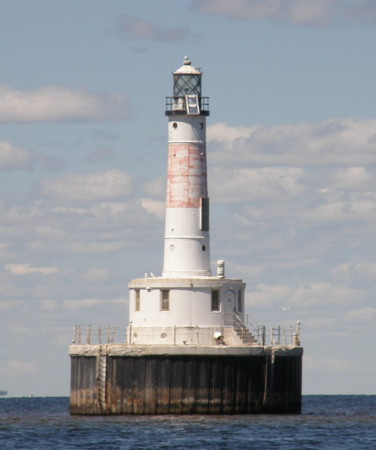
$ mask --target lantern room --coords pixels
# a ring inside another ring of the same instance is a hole
[[[199,97],[201,96],[201,79],[202,73],[191,65],[191,61],[186,57],[185,57],[183,66],[174,72],[173,76],[174,80],[174,86],[173,93],[174,97],[183,97],[187,95],[195,95]]]
[[[166,97],[166,115],[180,114],[193,115],[209,115],[209,97],[201,97],[201,88],[202,72],[198,69],[192,66],[188,57],[185,57],[183,66],[173,73],[173,97]]]

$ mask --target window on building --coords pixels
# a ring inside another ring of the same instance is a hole
[[[200,110],[199,106],[198,97],[197,95],[186,95],[185,98],[186,98],[186,102],[187,114],[190,115],[198,115],[200,114]]]
[[[140,291],[139,289],[135,289],[135,311],[140,311]]]
[[[170,291],[168,290],[161,290],[161,311],[169,311],[170,309],[169,295]]]
[[[238,305],[237,306],[238,312],[242,313],[243,311],[243,294],[242,290],[238,290],[237,295],[237,301]]]
[[[211,295],[211,311],[220,311],[220,302],[219,291],[217,290],[212,290]]]
[[[209,231],[209,197],[202,197],[201,200],[201,214],[200,229],[203,231]]]

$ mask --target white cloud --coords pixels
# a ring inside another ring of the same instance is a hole
[[[0,242],[0,259],[2,259],[6,260],[14,257],[14,255],[10,249],[11,249],[11,244],[8,242]],[[0,207],[0,212],[1,210],[1,205]],[[1,236],[1,232],[0,235]]]
[[[100,147],[88,155],[87,154],[86,160],[90,163],[95,163],[104,161],[109,160],[114,158],[115,152],[111,148],[105,147]]]
[[[349,262],[343,263],[333,268],[332,273],[334,277],[345,280],[369,280],[373,281],[376,280],[376,263],[364,261],[358,262]]]
[[[4,141],[0,141],[0,170],[9,170],[30,169],[33,161],[30,152],[20,148],[14,146],[8,142]]]
[[[23,263],[19,264],[5,264],[5,269],[16,275],[22,275],[37,274],[48,275],[53,274],[58,272],[58,268],[56,267],[51,266],[47,267],[33,267],[29,264],[27,263]]]
[[[280,227],[284,224],[297,229],[313,229],[320,224],[334,224],[344,230],[354,223],[363,223],[364,240],[367,235],[364,226],[370,227],[376,219],[376,164],[375,139],[376,121],[347,119],[339,120],[334,119],[317,124],[295,124],[270,127],[230,127],[223,123],[216,124],[209,128],[210,153],[209,175],[210,195],[213,202],[226,204],[243,203],[243,207],[233,214],[234,222],[244,227],[272,229],[274,221],[278,221]],[[359,226],[350,231],[354,234],[360,234]]]
[[[2,365],[0,372],[1,373],[7,376],[15,376],[24,375],[28,374],[29,375],[33,374],[37,372],[37,361],[21,361],[16,359],[12,359],[14,360],[9,361]]]
[[[58,302],[55,300],[50,300],[46,299],[48,300],[41,300],[40,302],[40,306],[42,310],[49,311],[55,311],[59,309]]]
[[[344,5],[344,11],[349,20],[361,23],[376,24],[376,3],[372,0],[351,0],[346,3],[344,0],[342,0]]]
[[[14,310],[20,310],[18,309],[22,306],[22,302],[18,300],[1,300],[0,303],[0,309],[1,311]]]
[[[333,171],[332,178],[332,187],[335,189],[349,189],[353,190],[366,189],[373,189],[375,184],[374,176],[371,171],[365,167],[358,167],[354,167],[344,168],[338,169]]]
[[[43,87],[35,90],[25,91],[16,90],[12,88],[11,87],[0,87],[0,122],[49,122],[72,121],[92,121],[117,120],[128,118],[132,113],[132,109],[128,101],[123,94],[119,93],[110,94],[104,93],[93,93],[84,89],[55,86]]]
[[[224,203],[255,201],[260,201],[283,202],[304,192],[304,187],[300,182],[304,172],[301,168],[267,167],[268,168],[250,169],[237,169],[215,168],[210,171],[210,176],[213,181],[211,189],[211,193],[217,202]]]
[[[113,253],[117,252],[131,248],[127,241],[116,240],[119,236],[113,234],[110,242],[102,241],[103,238],[99,235],[93,236],[97,239],[95,241],[87,240],[79,236],[74,240],[65,244],[62,249],[65,252],[76,254],[90,254]],[[108,239],[110,236],[108,233]]]
[[[106,268],[95,267],[91,267],[85,271],[82,276],[82,277],[85,282],[92,283],[98,283],[103,282],[109,279],[111,274],[111,272]]]
[[[223,144],[227,148],[232,147],[237,141],[241,141],[243,139],[248,139],[251,135],[254,129],[253,127],[249,127],[241,126],[237,127],[233,126],[228,126],[226,123],[220,122],[209,126],[207,130],[208,134],[207,138],[208,142],[218,142]]]
[[[41,200],[25,205],[14,204],[10,205],[0,203],[0,214],[2,221],[0,228],[0,257],[3,264],[13,264],[21,259],[34,260],[36,255],[46,261],[60,254],[70,255],[74,254],[89,255],[111,253],[138,248],[146,248],[155,242],[155,229],[160,235],[162,228],[163,205],[153,204],[141,206],[141,201],[130,199],[126,201],[106,201],[96,202],[96,196],[92,192],[93,202],[69,203],[65,200],[69,196],[61,194],[61,198],[55,198],[47,200]],[[31,266],[21,266],[11,268],[25,273],[35,269]],[[73,197],[75,189],[68,187],[68,195]],[[88,187],[85,198],[89,198]],[[156,213],[161,220],[155,220]],[[94,264],[88,263],[89,268]],[[104,196],[103,189],[100,195]],[[105,194],[110,196],[111,191]]]
[[[358,194],[342,195],[340,199],[336,200],[323,201],[318,197],[311,197],[302,198],[300,206],[290,202],[289,217],[298,225],[298,220],[303,225],[312,227],[319,223],[336,224],[336,226],[347,227],[352,223],[362,223],[363,227],[370,226],[376,219],[376,194],[368,192],[362,192]],[[277,208],[273,211],[269,212],[266,204],[263,211],[258,211],[258,215],[263,214],[265,218],[273,218],[282,217],[283,213],[282,208]],[[354,237],[361,230],[353,229]],[[366,228],[362,229],[365,237]],[[307,192],[310,187],[307,186]]]
[[[163,28],[147,20],[128,14],[123,14],[118,16],[113,34],[126,38],[138,40],[146,40],[164,42],[172,42],[172,43],[185,41],[187,38],[198,35],[195,33],[189,32],[185,29],[181,27],[177,28]]]
[[[65,168],[66,166],[66,162],[61,156],[51,155],[53,156],[47,155],[40,155],[40,154],[36,156],[37,161],[41,166],[46,168],[51,171],[59,171]]]
[[[108,227],[112,224],[115,225],[135,224],[139,218],[140,208],[137,209],[137,202],[127,201],[106,201],[96,202],[96,196],[91,201],[91,203],[77,205],[51,206],[51,211],[46,207],[45,214],[51,214],[51,219],[55,214],[62,221],[67,220],[68,223],[71,219],[79,221],[81,230],[85,224],[84,220],[87,218],[92,226],[104,225]],[[64,230],[59,229],[55,226],[41,225],[37,224],[34,229],[36,233],[42,236],[46,236],[67,237]]]
[[[233,264],[231,262],[229,269],[231,273],[246,276],[253,279],[259,279],[264,271],[265,271],[265,266],[261,265],[257,265],[249,264],[245,265]]]
[[[63,306],[65,310],[72,311],[79,311],[83,309],[87,309],[99,306],[107,302],[106,300],[100,299],[91,298],[87,299],[83,298],[84,299],[74,300],[67,300],[63,302]]]
[[[141,200],[141,206],[149,213],[155,215],[158,219],[163,220],[165,216],[165,202],[164,202],[146,198]]]
[[[326,26],[335,25],[339,23],[354,22],[364,22],[375,23],[376,19],[376,6],[373,1],[365,0],[234,0],[230,1],[226,0],[195,0],[193,6],[195,10],[208,15],[217,15],[244,20],[269,20],[275,22],[287,22],[303,26]]]
[[[375,325],[376,321],[376,307],[367,306],[362,308],[356,309],[354,309],[345,313],[344,318],[345,321],[353,323],[354,322],[359,322],[364,325],[368,323],[369,324]]]
[[[335,285],[328,282],[315,282],[296,286],[278,285],[268,285],[264,283],[257,285],[255,289],[246,296],[250,307],[256,306],[271,307],[280,307],[281,305],[291,307],[296,307],[304,310],[319,306],[325,306],[327,310],[338,305],[350,305],[358,302],[362,300],[364,296],[364,292],[358,289],[348,287],[341,285]]]
[[[124,305],[126,305],[128,304],[128,299],[124,297],[120,297],[116,298],[112,300],[111,299],[111,303]]]
[[[144,192],[149,196],[155,198],[164,200],[166,195],[166,185],[167,181],[165,176],[162,176],[150,182],[144,184],[143,187]]]
[[[42,194],[46,196],[65,201],[74,202],[98,202],[124,198],[132,194],[133,186],[132,176],[124,172],[117,170],[108,170],[104,172],[88,174],[67,174],[60,178],[46,178],[41,182],[39,187]]]
[[[305,209],[304,213],[305,219],[313,224],[315,222],[330,222],[346,224],[346,222],[361,222],[365,223],[373,221],[376,219],[376,201],[375,194],[369,194],[366,192],[359,195],[352,195],[346,198],[336,201],[324,203],[315,207]],[[304,211],[300,211],[301,217]]]
[[[331,164],[338,166],[352,166],[356,168],[371,164],[376,164],[375,144],[376,140],[376,120],[335,119],[331,119],[317,124],[292,124],[267,127],[263,126],[245,127],[231,127],[223,123],[218,123],[208,128],[208,141],[210,145],[210,166],[227,166],[236,167],[248,163],[254,165],[266,165],[323,166]],[[347,176],[359,176],[359,173],[351,173]]]
[[[233,0],[229,2],[225,0],[196,0],[195,5],[196,9],[207,14],[221,15],[244,20],[256,20],[267,19],[278,22],[287,21],[300,25],[325,25],[330,21],[334,4],[339,2],[331,0]]]
[[[308,330],[316,332],[320,330],[320,334],[322,335],[324,330],[326,330],[325,335],[327,335],[328,330],[336,330],[338,323],[338,317],[326,317],[320,316],[313,318],[305,318],[303,324],[302,324],[305,331]]]

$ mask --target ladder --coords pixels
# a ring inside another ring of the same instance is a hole
[[[98,401],[100,406],[102,410],[106,410],[106,394],[107,388],[106,390],[107,376],[107,355],[102,353],[101,348],[99,354],[97,357],[97,371],[98,393]]]

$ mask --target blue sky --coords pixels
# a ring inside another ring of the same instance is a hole
[[[185,54],[204,72],[203,93],[210,97],[211,115],[208,122],[208,150],[212,261],[225,258],[228,276],[241,277],[247,282],[246,305],[252,321],[269,326],[302,323],[302,341],[305,349],[303,392],[309,394],[374,393],[375,300],[376,144],[376,63],[372,53],[376,35],[376,3],[365,0],[188,0],[175,1],[79,0],[2,0],[0,7],[0,52],[2,60],[0,79],[0,329],[2,348],[0,355],[0,389],[7,389],[10,395],[69,395],[69,348],[74,324],[115,325],[124,330],[128,320],[128,281],[147,272],[162,273],[165,181],[167,158],[167,121],[164,115],[165,97],[172,94],[172,72],[181,66]]]

